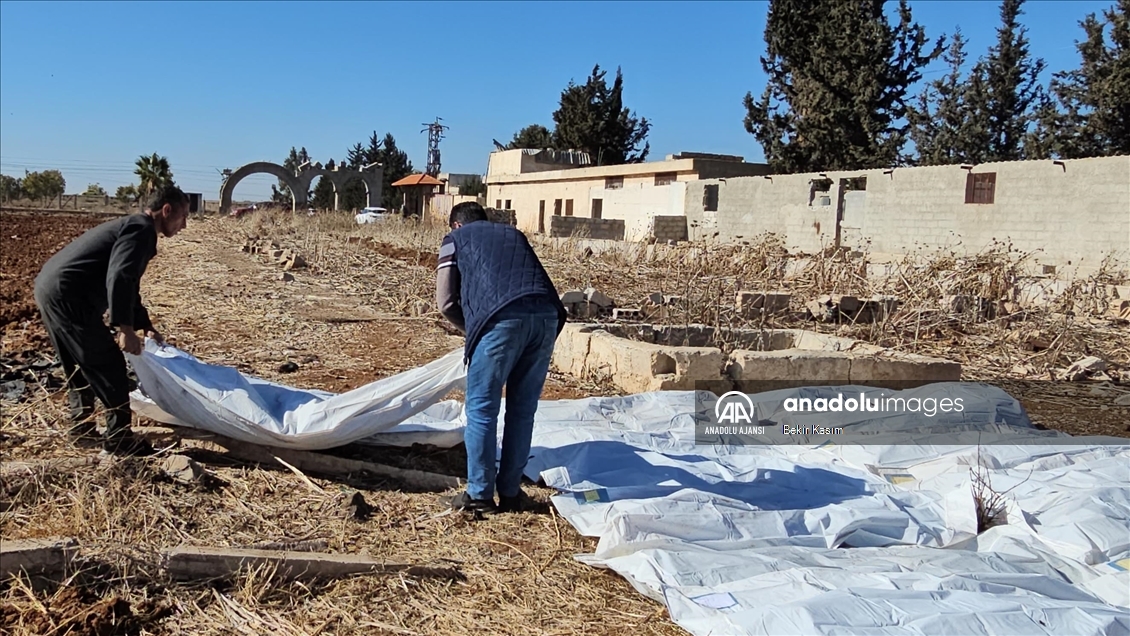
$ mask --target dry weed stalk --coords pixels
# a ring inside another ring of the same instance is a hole
[[[993,527],[1007,524],[1007,495],[1030,479],[1034,469],[1022,480],[1010,488],[1002,492],[994,489],[991,483],[991,476],[985,463],[982,459],[980,443],[977,449],[976,466],[970,468],[971,490],[977,522],[977,533],[980,534]]]

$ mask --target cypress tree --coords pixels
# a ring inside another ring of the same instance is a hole
[[[924,28],[914,22],[907,0],[900,0],[897,24],[891,25],[883,11],[884,0],[772,0],[764,35],[768,52],[760,61],[770,80],[758,101],[749,92],[745,97],[745,128],[760,143],[773,172],[804,172],[885,167],[906,162],[902,149],[907,139],[907,92],[921,77],[921,69],[942,53],[944,37],[928,52]]]
[[[968,106],[967,98],[970,94],[981,91],[979,81],[967,82],[963,70],[967,57],[965,47],[968,42],[958,28],[950,39],[950,44],[943,58],[948,67],[948,73],[943,77],[927,84],[917,97],[913,106],[909,106],[907,116],[910,127],[909,133],[916,150],[915,165],[943,165],[973,161],[976,154],[977,139],[985,136],[986,131],[978,128],[978,122]]]
[[[1037,110],[1043,100],[1043,91],[1038,75],[1047,67],[1043,59],[1031,57],[1025,29],[1018,21],[1025,0],[1002,0],[1000,9],[1001,25],[998,29],[998,41],[990,50],[987,58],[975,73],[984,81],[984,97],[974,94],[978,101],[969,105],[976,109],[984,108],[984,122],[988,129],[988,144],[982,161],[1010,161],[1030,158],[1025,143],[1029,136],[1030,127],[1036,122]]]
[[[623,75],[618,67],[612,87],[607,86],[606,73],[597,64],[584,85],[578,85],[571,81],[561,95],[558,109],[552,114],[555,125],[552,140],[553,148],[580,150],[589,153],[595,165],[609,165],[644,162],[649,154],[650,145],[646,140],[651,125],[646,118],[639,118],[623,105]]]
[[[1071,158],[1130,154],[1130,17],[1130,0],[1117,0],[1116,4],[1104,12],[1103,20],[1090,13],[1080,24],[1087,37],[1076,44],[1081,60],[1078,69],[1056,73],[1049,85],[1053,98],[1046,99],[1039,111],[1040,127],[1033,137],[1048,155]]]

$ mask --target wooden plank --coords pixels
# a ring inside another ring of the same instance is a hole
[[[345,477],[363,473],[394,479],[414,488],[435,491],[443,491],[464,486],[465,480],[458,477],[410,469],[406,469],[354,459],[338,457],[317,452],[268,447],[241,441],[205,431],[180,427],[135,427],[134,431],[145,436],[162,435],[170,431],[181,437],[215,445],[226,451],[230,457],[248,462],[279,465],[287,469],[296,468],[305,473],[336,477]]]
[[[165,568],[170,577],[179,581],[192,581],[224,578],[247,568],[253,569],[265,566],[274,568],[275,575],[286,579],[309,578],[335,578],[359,574],[372,574],[403,573],[419,576],[436,576],[444,578],[464,578],[458,571],[447,568],[432,568],[406,564],[394,564],[384,563],[363,555],[209,547],[180,547],[165,553]]]
[[[0,480],[7,480],[17,477],[34,475],[40,471],[71,472],[84,468],[96,466],[103,458],[97,455],[82,457],[60,458],[18,462],[0,462]]]
[[[0,580],[5,580],[22,572],[32,575],[46,575],[65,571],[77,552],[77,543],[74,538],[49,538],[0,541]]]
[[[422,489],[442,491],[463,486],[463,480],[457,477],[410,469],[406,469],[354,459],[337,457],[316,452],[264,447],[235,440],[224,439],[212,441],[227,449],[231,456],[259,463],[277,463],[276,459],[282,460],[306,473],[333,476],[347,476],[364,473],[395,479],[409,486]]]

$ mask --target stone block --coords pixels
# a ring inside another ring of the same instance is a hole
[[[861,305],[860,301],[856,296],[840,295],[833,295],[831,298],[832,304],[837,307],[841,314],[851,315],[856,313],[859,309]]]
[[[610,313],[596,304],[585,301],[565,306],[570,315],[579,318],[595,318]]]
[[[590,303],[594,304],[603,309],[614,307],[614,302],[610,297],[595,289],[596,288],[589,287],[584,292],[585,299]]]
[[[873,298],[864,299],[857,313],[852,317],[853,321],[862,323],[881,322],[893,316],[899,305],[899,301],[892,297],[871,297]]]
[[[832,302],[830,296],[823,296],[817,299],[811,300],[805,303],[805,308],[808,314],[815,320],[822,322],[831,322],[837,319],[838,314],[838,310]]]
[[[585,295],[583,292],[575,290],[571,290],[563,293],[560,297],[562,304],[567,305],[578,303],[586,301]]]
[[[162,468],[165,474],[173,480],[183,484],[192,484],[200,481],[205,476],[207,472],[201,465],[191,458],[181,455],[172,455],[165,458],[162,464]]]
[[[849,381],[852,356],[846,352],[787,349],[778,351],[753,351],[737,350],[731,354],[726,374],[735,382],[784,382],[803,384],[845,383]]]
[[[667,347],[663,353],[675,359],[675,371],[673,377],[662,379],[659,390],[691,390],[695,389],[696,382],[706,382],[717,383],[727,378],[722,374],[726,358],[720,349],[704,347]]]
[[[724,359],[720,349],[705,347],[674,347],[626,339],[614,335],[602,329],[595,329],[588,335],[588,349],[583,366],[584,373],[607,377],[618,389],[631,393],[636,393],[660,390],[689,390],[694,388],[696,381],[723,381],[721,372]],[[555,365],[559,368],[567,364],[574,368],[582,366],[576,363],[580,349],[576,330],[554,354]],[[579,332],[594,328],[581,326]]]
[[[766,313],[778,313],[787,310],[791,301],[791,294],[775,292],[745,291],[738,293],[737,302],[737,309],[744,315],[755,313],[759,310]]]
[[[634,308],[616,308],[612,310],[612,316],[614,320],[637,320],[641,319],[643,314],[640,308],[636,307]]]
[[[1106,315],[1113,318],[1126,319],[1130,318],[1130,298],[1124,300],[1120,299],[1111,300]]]
[[[774,347],[774,349],[783,348],[792,348],[806,350],[830,350],[835,351],[847,349],[853,341],[846,338],[805,330],[790,330],[791,342],[785,347]]]
[[[555,345],[552,357],[552,364],[558,371],[580,377],[585,374],[586,362],[589,352],[589,344],[592,334],[579,325],[573,324],[567,324],[560,335]]]
[[[737,296],[736,307],[739,311],[744,312],[754,309],[761,309],[764,305],[764,294],[759,292],[740,291]]]
[[[921,385],[938,382],[955,382],[960,380],[961,370],[960,363],[910,354],[902,354],[891,352],[883,356],[856,355],[851,362],[850,381],[854,383],[890,383],[898,388],[908,388],[908,385]]]

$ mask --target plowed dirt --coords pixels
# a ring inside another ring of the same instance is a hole
[[[0,332],[5,334],[5,349],[33,348],[41,344],[40,340],[45,337],[38,325],[38,313],[33,296],[34,280],[45,262],[57,251],[87,230],[109,219],[101,216],[49,213],[22,213],[5,211],[0,213]],[[25,331],[26,326],[32,328],[26,333],[15,333]]]

